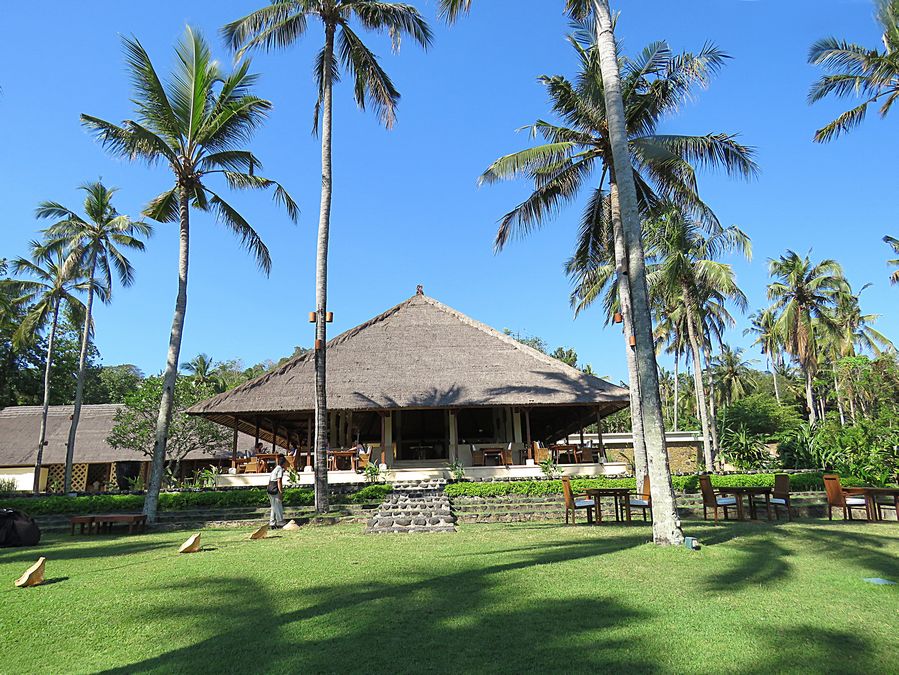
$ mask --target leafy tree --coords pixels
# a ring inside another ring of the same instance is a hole
[[[124,40],[127,65],[135,91],[136,120],[128,120],[119,125],[85,114],[80,118],[107,149],[119,156],[152,164],[164,162],[173,174],[174,186],[153,199],[144,211],[144,215],[159,222],[179,222],[178,289],[168,349],[152,464],[144,510],[150,522],[155,521],[163,472],[186,310],[191,207],[213,213],[218,221],[240,238],[242,246],[254,256],[260,269],[268,275],[271,267],[271,255],[259,235],[239,212],[210,187],[209,178],[220,174],[231,189],[273,189],[275,201],[284,206],[290,219],[297,220],[298,208],[281,184],[257,174],[261,161],[243,146],[271,111],[272,103],[251,94],[257,76],[249,74],[250,60],[242,60],[229,75],[212,56],[205,40],[188,27],[176,50],[177,59],[171,77],[163,83],[142,44],[132,37]]]
[[[315,83],[318,95],[315,107],[313,130],[317,132],[320,119],[322,128],[322,183],[316,261],[316,328],[315,333],[316,411],[315,457],[325,457],[327,444],[328,416],[326,393],[326,368],[327,262],[332,194],[332,92],[334,83],[339,82],[341,65],[354,80],[354,96],[359,107],[371,106],[388,129],[393,126],[400,94],[374,55],[351,27],[350,22],[354,18],[366,29],[389,33],[395,49],[399,49],[401,37],[408,35],[426,49],[432,39],[430,27],[412,5],[374,0],[273,0],[271,4],[225,26],[222,33],[239,58],[249,51],[257,49],[270,50],[290,46],[305,35],[308,18],[317,19],[324,27],[325,43],[318,55],[314,68]],[[327,469],[324,462],[315,462],[316,511],[328,512]]]
[[[722,406],[728,406],[746,395],[751,387],[753,381],[750,361],[743,360],[744,349],[738,348],[734,349],[727,345],[723,345],[721,351],[711,364],[712,379],[717,383],[717,389],[721,397]]]
[[[562,347],[559,347],[549,355],[563,362],[572,367],[577,367],[578,357],[577,353],[574,349]]]
[[[776,329],[782,338],[788,353],[797,361],[805,376],[806,398],[810,421],[813,425],[817,419],[813,389],[813,379],[818,367],[819,345],[819,336],[822,330],[833,332],[836,328],[833,311],[840,293],[845,291],[846,284],[840,265],[834,260],[825,260],[813,265],[808,256],[801,257],[793,251],[788,251],[784,256],[769,261],[769,272],[775,279],[768,287],[768,299],[774,301],[771,309],[777,316]]]
[[[137,391],[141,386],[144,376],[140,369],[130,363],[116,366],[104,366],[100,372],[100,378],[103,388],[103,401],[95,400],[94,403],[124,403],[127,396]]]
[[[816,142],[826,142],[859,125],[864,119],[870,104],[880,103],[879,114],[884,118],[899,95],[899,0],[874,0],[877,8],[876,19],[882,31],[883,51],[871,49],[833,37],[824,38],[814,43],[809,51],[809,63],[820,66],[827,72],[812,87],[809,94],[809,102],[814,103],[832,94],[839,98],[862,97],[862,103],[845,112],[816,132],[815,137]]]
[[[530,347],[542,353],[547,354],[548,352],[548,346],[545,340],[537,336],[525,336],[518,332],[514,332],[508,328],[504,328],[503,331],[504,334],[513,338],[517,341]]]
[[[779,403],[782,399],[778,382],[778,369],[783,369],[783,346],[781,338],[776,328],[776,317],[770,309],[754,312],[750,317],[750,327],[743,331],[743,335],[754,335],[755,339],[752,344],[759,347],[772,371],[772,379],[776,399]]]
[[[40,243],[31,242],[32,259],[17,258],[13,264],[14,273],[30,277],[13,282],[17,296],[15,303],[28,307],[12,338],[13,343],[33,342],[42,331],[48,330],[43,385],[43,404],[36,456],[33,490],[36,494],[39,490],[43,451],[46,441],[47,418],[50,402],[51,380],[55,344],[61,313],[78,322],[85,310],[84,306],[75,294],[85,284],[78,274],[81,270],[64,264],[61,252],[54,253],[45,249]]]
[[[210,384],[216,389],[221,391],[216,375],[216,364],[206,353],[201,353],[189,361],[181,364],[181,369],[188,373],[192,378],[194,382],[200,385]]]
[[[795,407],[782,405],[769,394],[756,392],[730,404],[722,409],[718,424],[722,429],[735,430],[743,427],[750,435],[760,437],[768,442],[776,441],[795,431],[805,421]]]
[[[183,411],[193,405],[214,395],[217,391],[208,383],[198,383],[182,378],[177,380],[173,402],[173,413],[169,431],[165,460],[170,465],[173,474],[178,475],[181,461],[191,452],[201,452],[209,454],[229,447],[231,440],[231,432],[222,426],[199,417],[186,415]],[[115,413],[114,425],[106,441],[114,448],[130,450],[148,457],[154,457],[156,423],[164,386],[164,378],[153,376],[143,380],[138,390],[126,396],[124,406]]]
[[[65,256],[65,267],[73,273],[83,274],[87,287],[74,408],[67,443],[64,488],[65,493],[70,492],[76,435],[84,393],[88,349],[93,331],[93,300],[95,296],[107,304],[112,299],[113,277],[117,277],[122,286],[130,286],[134,277],[133,267],[124,252],[128,250],[144,251],[143,239],[151,235],[153,227],[141,221],[135,221],[126,215],[119,214],[112,203],[117,188],[108,188],[98,181],[84,184],[79,188],[85,192],[84,217],[56,202],[48,201],[42,202],[36,211],[36,218],[56,220],[44,233],[46,250]]]

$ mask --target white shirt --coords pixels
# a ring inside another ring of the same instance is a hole
[[[282,466],[276,466],[270,474],[269,478],[269,482],[277,481],[283,478],[285,472]]]

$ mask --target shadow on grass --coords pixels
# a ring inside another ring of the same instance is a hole
[[[793,672],[828,673],[832,672],[855,673],[890,672],[890,666],[872,656],[870,641],[857,632],[830,630],[812,626],[798,626],[794,628],[756,631],[760,643],[768,645],[768,658],[744,671],[751,674],[766,675],[777,672]]]
[[[581,671],[612,668],[641,672],[656,669],[632,638],[624,641],[618,629],[648,620],[651,615],[631,608],[612,597],[561,599],[522,603],[502,586],[505,571],[588,558],[644,542],[643,537],[616,537],[612,539],[565,543],[550,548],[532,547],[484,553],[465,570],[436,577],[424,573],[390,582],[321,585],[296,596],[296,609],[282,613],[271,603],[269,590],[248,578],[209,577],[157,587],[175,601],[131,618],[138,623],[163,620],[181,622],[191,634],[204,637],[193,644],[107,671],[111,673],[174,672],[183,670],[281,672],[412,672],[498,670],[517,672],[558,669]],[[199,592],[215,604],[199,614],[193,602]],[[507,558],[510,552],[515,560],[491,563],[493,557]],[[262,635],[260,649],[252,647]]]
[[[63,538],[55,539],[43,544],[32,547],[6,550],[0,555],[0,562],[5,563],[21,562],[33,559],[36,555],[50,557],[54,560],[80,560],[138,553],[144,553],[163,548],[171,548],[172,543],[155,540],[137,539],[130,537],[93,539],[91,546],[84,546],[72,545]]]

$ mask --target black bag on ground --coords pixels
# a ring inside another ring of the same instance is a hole
[[[41,532],[34,519],[23,512],[13,509],[0,509],[0,547],[35,546],[40,542]]]

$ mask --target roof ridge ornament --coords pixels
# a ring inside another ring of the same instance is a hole
[[[422,284],[418,284],[416,288],[416,295],[420,296],[424,296],[423,286]]]

